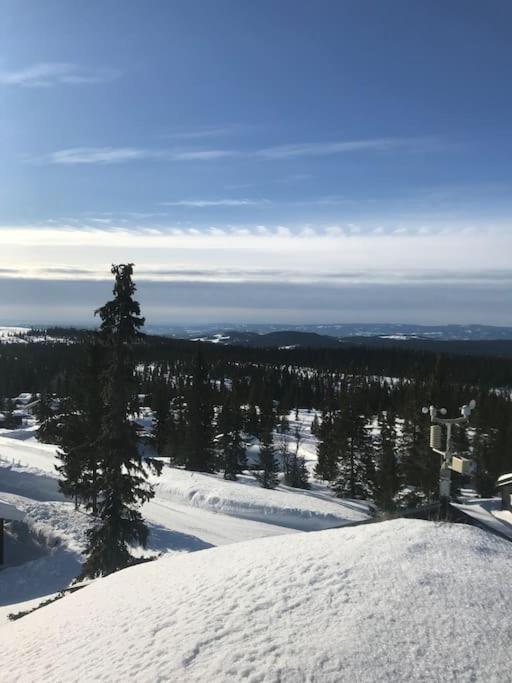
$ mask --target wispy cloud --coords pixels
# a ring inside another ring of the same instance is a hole
[[[160,155],[169,160],[174,161],[215,160],[228,157],[238,156],[240,153],[234,150],[214,149],[208,149],[204,150],[189,150],[164,152]]]
[[[184,200],[164,202],[159,203],[162,206],[177,206],[197,208],[218,207],[229,207],[252,206],[268,204],[270,200],[263,199],[259,200],[241,199],[224,199],[210,200],[196,199],[194,200]]]
[[[325,142],[300,143],[280,145],[264,148],[256,151],[255,156],[270,160],[286,159],[304,157],[325,156],[363,151],[382,151],[395,149],[401,147],[410,146],[413,141],[403,138],[377,138],[373,139]]]
[[[78,164],[108,164],[126,162],[144,159],[166,161],[204,161],[215,160],[226,157],[232,156],[236,153],[228,150],[202,150],[198,149],[190,150],[181,150],[149,149],[130,147],[76,147],[56,151],[31,161],[55,164],[73,165]]]
[[[26,87],[48,87],[60,85],[75,85],[107,83],[122,75],[119,70],[105,67],[99,68],[83,67],[72,63],[58,62],[39,62],[17,70],[0,70],[0,84],[4,85]]]
[[[162,149],[123,147],[81,147],[59,150],[46,155],[42,160],[50,163],[65,164],[104,163],[114,163],[145,159],[149,159],[174,162],[201,161],[212,161],[231,158],[256,159],[275,161],[307,157],[318,157],[367,151],[373,152],[397,150],[401,149],[408,150],[425,148],[429,144],[427,139],[385,138],[366,140],[289,144],[250,150],[215,148],[188,148]],[[290,177],[294,181],[307,179],[309,174],[298,174]]]
[[[143,158],[147,156],[145,150],[127,147],[116,148],[110,147],[98,148],[82,147],[59,150],[48,155],[45,159],[51,163],[56,164],[74,165],[75,164],[106,164],[130,161]]]
[[[185,129],[173,131],[167,134],[165,137],[177,139],[189,140],[217,137],[221,137],[239,132],[247,128],[246,126],[236,125],[227,125],[225,126],[205,126],[194,129]]]

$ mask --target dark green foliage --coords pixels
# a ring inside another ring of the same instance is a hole
[[[376,455],[377,469],[375,477],[375,501],[380,508],[387,512],[393,511],[396,507],[396,503],[395,499],[400,489],[401,484],[397,454],[396,431],[395,425],[396,421],[395,414],[389,410],[386,414],[381,413],[378,420],[379,436],[376,445]]]
[[[219,460],[221,469],[224,471],[224,478],[230,480],[236,480],[238,474],[242,472],[246,465],[245,447],[241,436],[242,418],[240,408],[237,404],[234,396],[231,392],[228,396],[221,409],[218,420],[218,428],[220,434],[217,440],[219,451]]]
[[[102,475],[98,508],[98,521],[88,533],[87,558],[82,575],[91,577],[108,574],[129,565],[133,559],[129,551],[129,546],[136,543],[146,546],[148,530],[138,509],[139,505],[153,497],[154,492],[147,482],[148,468],[139,455],[135,430],[128,418],[130,404],[136,390],[133,346],[141,337],[139,329],[144,323],[138,303],[132,299],[136,288],[132,281],[133,264],[112,266],[112,272],[115,276],[114,299],[97,311],[101,319],[100,336],[106,351],[106,360],[103,378],[103,414],[97,447],[100,455]]]
[[[61,447],[57,455],[62,464],[56,468],[61,476],[59,483],[61,490],[67,495],[74,498],[76,504],[81,503],[96,516],[97,504],[101,483],[99,440],[103,416],[102,378],[104,358],[104,347],[94,339],[88,344],[84,366],[80,375],[80,387],[76,401],[69,400],[65,402],[58,420],[58,434],[54,436],[52,443],[58,443]]]
[[[309,482],[309,475],[304,458],[299,455],[300,446],[303,440],[303,436],[300,423],[296,421],[292,434],[293,441],[291,451],[286,452],[286,458],[284,461],[284,482],[288,485],[294,488],[307,489],[310,487]],[[295,419],[298,420],[298,414],[296,414]]]
[[[269,398],[261,408],[260,423],[260,427],[261,433],[259,457],[257,467],[256,478],[263,488],[273,489],[278,485],[279,481],[278,477],[279,465],[275,455],[275,449],[273,439],[273,430],[276,420],[273,401]]]
[[[192,384],[187,394],[186,421],[186,429],[183,447],[185,467],[190,470],[208,472],[213,472],[216,468],[213,438],[213,408],[210,397],[210,388],[208,380],[208,370],[204,362],[203,356],[199,353],[196,357],[193,369]]]
[[[153,433],[156,451],[159,456],[170,456],[170,450],[169,446],[172,438],[172,430],[171,399],[169,388],[164,381],[160,381],[155,387],[153,394],[153,406],[154,416]]]
[[[332,481],[337,477],[339,470],[338,463],[341,456],[341,450],[345,441],[344,425],[340,415],[323,412],[321,423],[318,429],[317,463],[315,469],[316,476],[327,481]]]

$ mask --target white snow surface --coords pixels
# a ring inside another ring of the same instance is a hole
[[[161,477],[154,480],[156,496],[141,508],[150,532],[147,549],[136,547],[131,550],[137,556],[186,553],[257,538],[338,526],[367,518],[367,507],[359,501],[344,501],[334,498],[324,485],[314,484],[312,490],[305,492],[281,486],[275,491],[262,490],[251,475],[241,476],[238,482],[225,482],[221,476],[193,473],[165,466]],[[56,447],[35,441],[35,424],[14,430],[0,430],[0,499],[23,515],[31,537],[25,549],[18,544],[7,547],[5,568],[0,571],[0,623],[8,614],[22,610],[21,603],[46,596],[67,587],[80,572],[90,517],[73,506],[59,491],[55,466]],[[313,451],[312,442],[305,440],[303,446],[306,455]]]
[[[361,521],[368,518],[368,506],[361,501],[337,500],[323,488],[317,491],[301,491],[282,486],[274,490],[262,489],[251,476],[240,476],[237,482],[226,481],[216,475],[209,475],[171,468],[166,468],[158,481],[157,488],[158,499],[170,498],[197,507],[243,518],[304,530],[315,530],[338,526],[354,521]]]
[[[510,681],[512,546],[508,542],[471,527],[404,519],[349,528],[268,538],[164,558],[111,575],[17,621],[1,625],[2,681],[146,681],[213,682],[236,681],[293,683],[311,681],[333,682],[418,681]]]

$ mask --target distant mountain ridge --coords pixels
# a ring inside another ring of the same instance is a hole
[[[425,325],[401,323],[344,323],[295,325],[283,324],[250,324],[217,323],[213,324],[184,326],[148,325],[146,330],[151,333],[191,339],[201,339],[220,343],[220,337],[225,337],[224,343],[250,343],[256,336],[276,334],[306,333],[336,338],[359,337],[378,337],[384,339],[398,340],[417,339],[446,341],[451,340],[512,340],[512,326],[496,326],[475,324],[467,325],[452,324],[446,325]]]

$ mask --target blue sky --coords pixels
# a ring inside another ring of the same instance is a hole
[[[344,321],[479,322],[510,324],[512,170],[510,129],[512,92],[508,86],[512,64],[509,37],[512,9],[508,2],[411,1],[189,0],[66,3],[48,0],[3,0],[0,30],[0,318],[5,322],[87,322],[100,297],[108,295],[109,263],[125,260],[135,261],[140,294],[149,322],[329,322]]]

